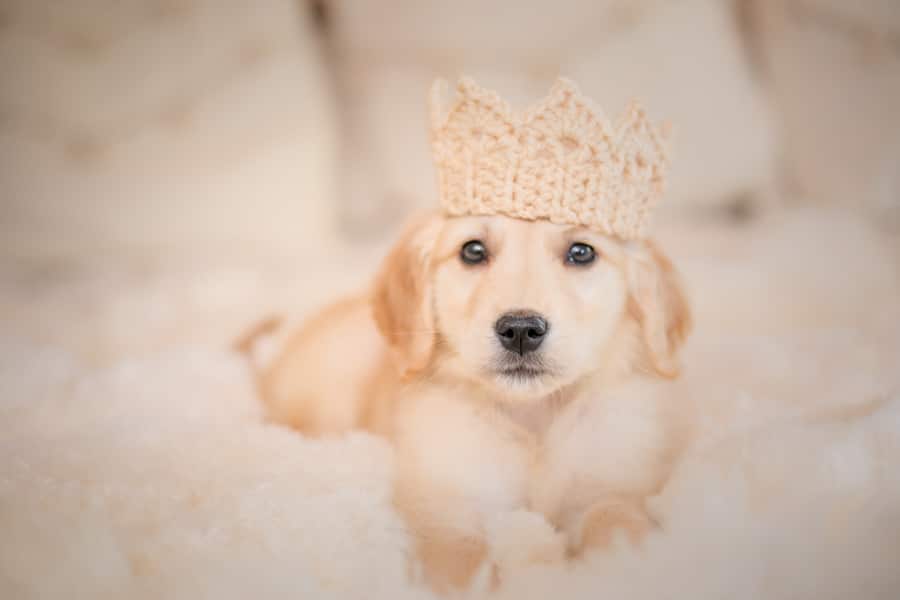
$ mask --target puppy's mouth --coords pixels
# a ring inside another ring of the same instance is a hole
[[[526,381],[538,379],[548,374],[546,369],[522,365],[497,369],[498,374],[504,377],[519,381]]]
[[[550,370],[544,362],[537,357],[528,357],[524,358],[516,356],[506,356],[495,365],[494,372],[500,377],[518,382],[526,382],[536,380],[547,376],[551,374]]]

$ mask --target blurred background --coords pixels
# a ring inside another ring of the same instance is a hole
[[[693,589],[710,578],[683,579],[681,565],[718,564],[726,589],[762,596],[804,571],[796,598],[875,589],[888,573],[896,583],[896,486],[900,393],[900,0],[0,0],[0,514],[0,598],[95,597],[246,597],[263,590],[309,597],[381,595],[387,581],[405,581],[408,566],[382,536],[399,532],[388,512],[369,515],[364,502],[388,498],[389,456],[352,435],[347,444],[313,443],[266,425],[245,361],[230,349],[233,341],[261,318],[277,313],[295,322],[338,295],[365,286],[408,212],[435,204],[435,185],[426,136],[425,92],[434,78],[468,74],[521,108],[543,98],[558,75],[571,77],[613,117],[635,96],[654,119],[672,121],[675,135],[669,190],[657,212],[652,234],[683,275],[696,323],[684,351],[684,375],[661,391],[696,422],[698,447],[732,438],[738,450],[681,501],[690,518],[646,571],[653,586]],[[894,410],[874,413],[865,426],[809,426],[807,437],[770,425],[841,406],[838,415],[867,414],[882,399]],[[598,582],[628,580],[645,571],[598,563]],[[339,532],[353,530],[348,561],[326,551]],[[754,521],[743,505],[786,517]],[[770,448],[749,441],[756,426],[762,440],[783,440]]]
[[[631,96],[640,98],[652,116],[675,123],[676,147],[670,188],[654,226],[693,284],[699,321],[736,331],[815,324],[881,331],[895,320],[900,228],[900,5],[894,0],[559,0],[550,3],[525,0],[127,0],[1,0],[0,5],[0,309],[8,346],[47,344],[63,347],[96,364],[193,340],[224,343],[255,318],[279,309],[301,312],[363,282],[406,214],[434,203],[434,183],[426,137],[425,93],[432,79],[467,73],[521,107],[542,97],[559,74],[571,77],[613,117]]]

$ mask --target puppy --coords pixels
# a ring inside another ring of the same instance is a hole
[[[395,445],[398,464],[395,503],[408,522],[429,581],[440,590],[465,585],[491,552],[485,532],[497,516],[524,509],[540,514],[558,531],[570,556],[607,542],[620,527],[636,540],[654,525],[643,503],[663,485],[682,437],[677,407],[641,383],[678,376],[678,352],[692,325],[688,304],[671,262],[649,241],[624,242],[586,228],[496,216],[447,217],[436,213],[419,216],[407,226],[366,293],[337,302],[310,320],[293,338],[275,362],[259,373],[259,387],[272,419],[313,435],[334,434],[360,427],[387,437]]]

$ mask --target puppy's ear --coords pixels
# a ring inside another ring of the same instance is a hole
[[[427,367],[434,349],[435,336],[430,277],[430,265],[431,253],[441,220],[438,215],[429,214],[416,217],[406,226],[399,239],[384,261],[376,277],[372,297],[373,314],[379,330],[388,343],[395,363],[403,377],[409,377]]]
[[[629,262],[628,275],[629,292],[628,311],[640,326],[647,357],[653,370],[659,375],[666,378],[676,378],[681,371],[677,353],[692,328],[692,318],[689,305],[678,275],[669,259],[651,242],[644,242]]]

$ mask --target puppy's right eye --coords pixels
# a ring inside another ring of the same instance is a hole
[[[463,262],[470,265],[474,265],[482,263],[488,258],[487,249],[481,241],[477,240],[472,240],[465,243],[462,247],[460,253],[460,257]]]

